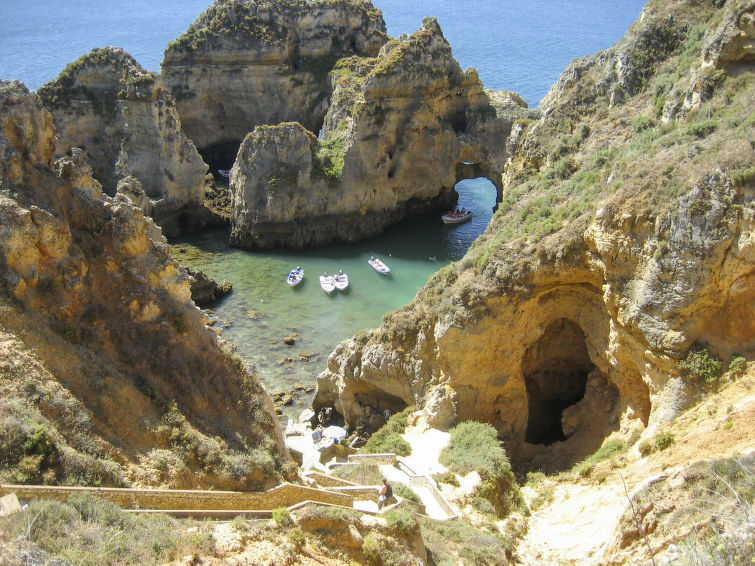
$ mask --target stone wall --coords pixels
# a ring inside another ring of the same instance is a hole
[[[110,501],[128,509],[183,510],[270,510],[280,507],[287,507],[301,502],[308,501],[351,507],[354,497],[353,492],[347,491],[335,492],[285,483],[265,492],[241,492],[185,490],[145,490],[106,488],[57,487],[18,485],[0,485],[0,496],[15,493],[21,500],[48,499],[66,501],[71,494],[87,493]]]

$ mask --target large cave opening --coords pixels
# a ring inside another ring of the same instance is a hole
[[[528,420],[525,441],[531,444],[549,445],[567,439],[562,423],[562,417],[565,410],[579,402],[585,395],[588,376],[595,366],[591,361],[587,350],[584,333],[578,325],[567,319],[559,319],[550,324],[540,338],[526,350],[522,365],[527,395],[528,411]]]

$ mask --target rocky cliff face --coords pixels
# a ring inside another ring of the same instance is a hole
[[[414,405],[423,408],[430,423],[443,427],[467,419],[487,421],[497,427],[516,468],[561,470],[594,451],[612,431],[652,430],[693,402],[703,384],[676,362],[699,349],[726,364],[735,353],[750,359],[755,353],[753,307],[755,303],[755,190],[752,94],[755,89],[752,73],[714,68],[703,59],[703,46],[717,41],[723,16],[735,11],[734,21],[749,21],[753,10],[743,2],[650,4],[624,40],[605,52],[573,62],[541,105],[542,118],[517,122],[507,143],[510,158],[503,176],[503,200],[490,226],[461,261],[442,269],[408,306],[388,316],[383,326],[341,344],[330,356],[327,370],[320,375],[314,407],[335,406],[351,427],[368,426],[372,412]],[[729,41],[729,60],[741,60],[736,41]]]
[[[56,154],[63,155],[73,147],[82,148],[97,180],[101,182],[106,193],[112,197],[118,192],[126,194],[148,215],[152,216],[169,236],[205,224],[210,217],[203,205],[207,167],[191,141],[184,135],[174,100],[158,84],[156,75],[143,70],[131,56],[118,48],[95,49],[65,68],[59,77],[39,89],[39,95],[53,116],[56,132]]]
[[[285,453],[270,401],[256,377],[204,324],[203,315],[190,300],[190,278],[175,263],[159,228],[124,196],[106,197],[79,150],[54,163],[53,119],[36,96],[19,83],[1,82],[0,91],[0,317],[2,321],[0,385],[4,395],[0,408],[2,481],[98,483],[182,487],[254,488],[272,483]]]
[[[409,214],[431,210],[444,210],[454,205],[457,197],[453,187],[459,179],[487,175],[498,187],[507,155],[505,145],[498,142],[508,136],[515,118],[531,115],[522,100],[512,94],[484,92],[475,70],[461,71],[436,21],[429,17],[414,35],[387,42],[376,57],[354,56],[340,60],[330,74],[332,95],[319,140],[294,123],[256,129],[243,143],[230,179],[234,198],[231,243],[250,248],[281,246],[301,248],[336,241],[354,241],[375,235]]]
[[[328,89],[327,74],[340,57],[354,54],[374,56],[386,40],[382,14],[367,1],[342,0],[278,2],[259,0],[217,0],[189,27],[188,31],[167,47],[161,67],[161,81],[176,99],[185,131],[211,163],[217,161],[219,167],[229,168],[240,143],[255,126],[291,121],[301,122],[311,131],[318,132],[327,108]]]

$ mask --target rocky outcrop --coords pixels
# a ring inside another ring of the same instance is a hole
[[[161,67],[161,80],[177,101],[184,129],[210,163],[225,168],[230,166],[240,143],[255,126],[298,120],[311,131],[318,132],[327,108],[329,89],[327,75],[337,60],[346,55],[374,56],[386,40],[382,13],[365,0],[344,0],[277,2],[262,0],[217,0],[189,28],[184,34],[167,47]]]
[[[193,302],[199,306],[205,306],[213,304],[221,298],[231,293],[232,289],[232,282],[228,280],[224,280],[219,283],[205,274],[201,271],[195,271],[185,266],[184,268],[187,274],[193,278],[190,287],[191,295]]]
[[[160,229],[123,195],[105,196],[79,150],[53,164],[53,119],[36,96],[19,83],[0,82],[0,278],[0,315],[3,327],[0,378],[3,436],[20,442],[21,450],[4,453],[1,474],[11,473],[21,458],[30,458],[18,474],[36,467],[37,476],[16,478],[25,481],[109,483],[114,482],[171,487],[215,487],[249,489],[275,483],[277,466],[286,459],[272,404],[255,375],[205,325],[201,311],[191,302],[188,276],[173,259]],[[24,452],[25,442],[33,435],[40,446],[49,446],[41,452]],[[99,468],[89,466],[86,459],[100,461]]]
[[[516,468],[562,470],[594,451],[611,432],[646,427],[650,432],[694,401],[704,384],[676,363],[697,347],[726,363],[736,354],[750,359],[755,353],[755,328],[751,314],[755,301],[755,190],[751,164],[755,150],[740,125],[751,118],[752,74],[718,77],[707,94],[706,113],[691,105],[674,122],[659,127],[650,116],[664,109],[660,94],[682,92],[705,64],[701,55],[702,35],[686,35],[695,25],[699,31],[712,6],[687,3],[649,6],[629,36],[609,51],[581,61],[579,77],[571,65],[543,103],[542,119],[518,122],[508,142],[509,159],[503,181],[503,200],[486,233],[475,242],[466,257],[436,274],[411,305],[391,314],[380,328],[338,345],[319,378],[314,407],[335,406],[350,427],[368,424],[372,412],[416,405],[443,426],[471,418],[495,425]],[[609,98],[595,89],[615,53],[633,54],[623,60],[634,62]],[[652,49],[653,58],[643,59],[639,53],[650,29],[663,29],[666,38],[683,38],[666,49]],[[680,73],[680,62],[696,53],[688,73]]]
[[[333,93],[319,140],[299,124],[259,127],[245,138],[231,174],[231,187],[234,193],[231,242],[239,247],[258,248],[281,246],[300,248],[336,241],[351,242],[373,236],[408,215],[431,210],[446,210],[456,202],[455,182],[468,177],[487,176],[500,188],[500,178],[506,159],[505,139],[517,117],[532,115],[517,95],[501,93],[487,94],[473,69],[465,72],[457,64],[436,20],[428,18],[414,35],[387,42],[376,58],[353,56],[339,61],[330,75]]]
[[[82,148],[96,178],[108,195],[113,196],[119,191],[127,195],[146,214],[153,217],[167,235],[171,236],[207,224],[210,215],[204,208],[205,176],[207,169],[192,142],[184,135],[174,100],[158,83],[156,74],[144,71],[131,56],[118,48],[95,49],[66,67],[59,77],[39,89],[39,95],[53,116],[56,132],[56,155],[61,156],[74,147]]]
[[[707,40],[703,52],[703,56],[706,63],[721,67],[730,68],[741,71],[752,70],[755,63],[755,3],[750,0],[742,0],[737,2],[728,2],[721,23],[718,28]]]

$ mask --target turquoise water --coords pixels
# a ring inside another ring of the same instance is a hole
[[[221,329],[223,337],[232,341],[245,359],[255,365],[271,392],[291,389],[295,384],[312,385],[318,373],[325,369],[328,355],[338,343],[358,332],[378,325],[384,314],[411,301],[420,287],[443,265],[461,258],[474,239],[484,230],[491,218],[495,201],[495,187],[487,179],[472,179],[458,183],[459,205],[475,212],[472,220],[457,226],[444,225],[438,215],[416,217],[399,224],[380,237],[359,244],[329,246],[315,250],[254,252],[229,247],[224,231],[210,231],[192,235],[172,243],[176,258],[218,280],[229,279],[234,285],[232,294],[211,308],[216,327]],[[320,289],[318,277],[324,272],[332,273],[342,268],[350,277],[349,290],[328,295]],[[293,289],[285,281],[290,268],[301,264],[305,271],[304,281]],[[378,274],[367,263],[370,256],[380,257],[392,268],[389,277]],[[312,394],[304,394],[289,412],[294,413],[310,403]],[[298,335],[294,346],[285,346],[283,337]]]

